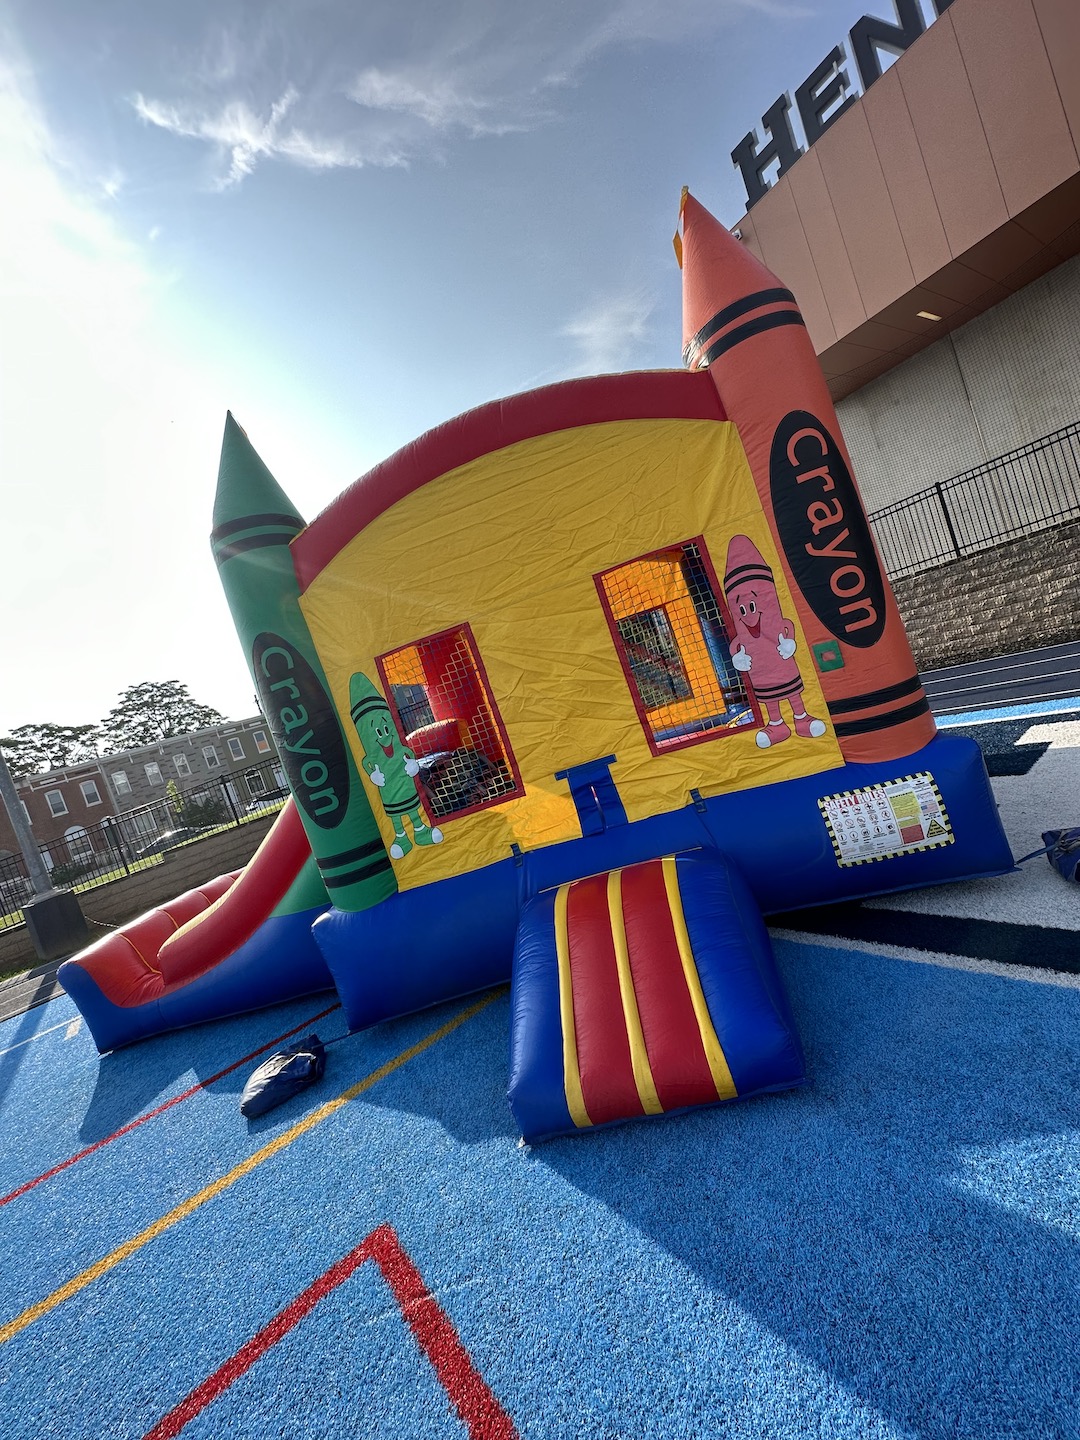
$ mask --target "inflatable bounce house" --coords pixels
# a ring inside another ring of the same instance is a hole
[[[425,435],[362,477],[306,526],[230,415],[226,422],[211,544],[268,723],[289,776],[293,796],[248,868],[141,920],[64,964],[60,974],[103,1050],[182,1025],[336,985],[352,1030],[512,979],[511,1106],[529,1139],[798,1085],[804,1077],[800,1044],[774,964],[762,914],[1005,871],[1013,866],[977,746],[937,732],[857,491],[830,397],[794,296],[692,198],[684,195],[677,251],[683,268],[686,369],[575,379],[481,407]]]

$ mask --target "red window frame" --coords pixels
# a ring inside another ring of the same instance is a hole
[[[525,797],[525,787],[475,636],[469,623],[464,622],[401,645],[376,657],[376,663],[385,697],[401,743],[407,747],[406,735],[394,696],[393,685],[389,677],[386,662],[402,652],[440,643],[451,637],[464,637],[475,672],[507,766],[515,787],[488,800],[432,818],[440,825]]]
[[[733,624],[716,571],[703,536],[699,535],[668,545],[663,545],[594,574],[593,579],[634,708],[652,754],[659,757],[696,745],[735,736],[763,723],[760,708],[751,686],[743,680],[742,685],[752,718],[735,727],[710,729],[663,742],[657,742],[656,732],[642,699],[618,630],[618,625],[604,583],[607,577],[659,555],[693,546],[697,549],[729,642],[733,632]],[[690,679],[692,699],[694,688],[689,667],[686,672]]]

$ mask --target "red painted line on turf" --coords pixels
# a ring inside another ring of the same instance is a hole
[[[107,1136],[78,1152],[0,1198],[0,1208],[14,1200],[90,1155],[206,1088],[284,1040],[311,1025],[340,1007],[340,1001],[295,1026],[211,1076],[206,1080],[195,1085],[156,1108],[130,1122]]]
[[[425,1285],[420,1274],[389,1225],[382,1225],[317,1279],[146,1433],[143,1440],[171,1440],[249,1369],[325,1297],[346,1280],[368,1259],[376,1261],[405,1319],[467,1429],[471,1440],[519,1440],[515,1427],[474,1366],[453,1325]]]

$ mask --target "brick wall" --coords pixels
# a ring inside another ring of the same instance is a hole
[[[1080,634],[1080,523],[1071,523],[1027,537],[892,583],[919,668],[925,670],[1075,640]]]
[[[79,895],[80,905],[94,939],[98,939],[108,931],[222,874],[240,869],[252,856],[276,817],[272,815],[256,819],[167,853],[162,863]],[[0,932],[0,966],[6,967],[25,962],[27,968],[39,963],[23,925],[13,930]]]

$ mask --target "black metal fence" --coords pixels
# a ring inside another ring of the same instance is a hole
[[[1080,516],[1080,425],[1080,421],[966,472],[936,484],[869,515],[890,578],[914,574]]]
[[[161,862],[165,854],[208,835],[280,808],[289,791],[279,761],[270,761],[217,779],[183,786],[170,782],[159,800],[115,816],[108,816],[92,827],[75,827],[62,838],[39,844],[42,861],[55,886],[79,891],[99,885]],[[0,858],[0,931],[22,923],[22,905],[33,893],[22,855]]]

